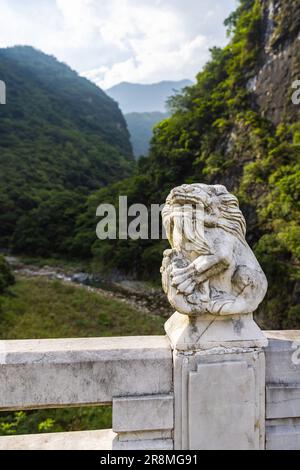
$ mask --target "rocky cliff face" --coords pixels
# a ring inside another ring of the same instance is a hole
[[[293,91],[292,84],[295,80],[300,79],[300,0],[262,0],[263,14],[262,36],[263,41],[256,74],[248,83],[248,88],[253,92],[256,103],[262,115],[270,120],[277,126],[284,118],[293,121],[299,118],[299,108],[293,104],[291,98]]]

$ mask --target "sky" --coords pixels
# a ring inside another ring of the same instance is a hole
[[[224,20],[236,7],[237,0],[0,0],[0,48],[16,45],[30,45],[65,62],[82,75],[88,78],[104,89],[124,81],[136,83],[153,83],[163,80],[193,79],[209,58],[209,49],[214,46],[222,46],[227,42]]]

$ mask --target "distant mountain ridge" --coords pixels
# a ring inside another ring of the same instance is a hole
[[[177,81],[163,81],[152,84],[139,84],[123,82],[108,89],[106,92],[110,97],[117,101],[123,113],[126,114],[134,112],[159,112],[166,113],[166,100],[171,96],[179,92],[186,87],[192,85],[192,81],[187,79]]]

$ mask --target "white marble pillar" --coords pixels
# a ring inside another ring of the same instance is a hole
[[[174,438],[174,448],[179,450],[264,449],[265,443],[265,357],[263,348],[268,342],[250,318],[245,323],[251,324],[251,329],[243,328],[243,320],[237,327],[235,318],[217,319],[210,318],[210,323],[207,327],[207,321],[193,318],[176,313],[166,323],[165,328],[173,349],[175,413]],[[231,341],[229,334],[230,330],[233,334]],[[255,332],[251,339],[251,330]]]

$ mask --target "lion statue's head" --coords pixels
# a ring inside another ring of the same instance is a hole
[[[172,190],[167,198],[165,206],[162,213],[163,221],[168,239],[172,247],[175,248],[175,241],[174,232],[183,232],[185,238],[197,244],[197,247],[200,252],[209,253],[210,249],[209,244],[204,238],[204,228],[220,228],[233,235],[245,245],[246,223],[242,213],[240,210],[237,198],[233,195],[222,185],[210,185],[198,184],[186,184],[176,187]],[[201,231],[201,221],[203,226]]]
[[[207,313],[217,315],[225,315],[246,314],[255,310],[265,295],[267,288],[267,280],[257,260],[245,240],[246,226],[245,220],[240,210],[237,198],[228,192],[223,185],[185,184],[173,189],[169,195],[162,213],[164,226],[172,249],[165,251],[161,270],[163,287],[171,304],[178,312],[190,315],[201,315]]]

